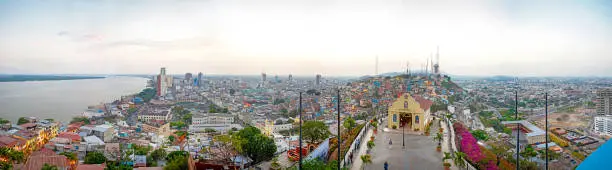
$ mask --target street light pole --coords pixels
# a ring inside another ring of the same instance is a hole
[[[299,157],[299,170],[303,169],[302,168],[302,92],[300,92],[299,95],[299,106],[298,110],[299,114],[299,147],[298,151]]]
[[[337,100],[337,126],[338,144],[338,170],[342,169],[341,168],[341,142],[340,125],[340,93],[340,89],[338,89]]]
[[[519,142],[520,136],[520,123],[517,122],[516,129],[517,127],[517,132],[516,139],[517,137],[516,150],[516,166],[517,170],[519,170],[520,163],[519,162],[519,153],[520,149],[519,145],[520,141]],[[518,91],[519,90],[515,91],[515,120],[518,121]]]
[[[405,125],[406,124],[402,125],[402,148],[405,148]]]
[[[545,133],[545,143],[546,147],[545,154],[546,161],[545,166],[545,170],[548,170],[548,160],[549,162],[548,154],[549,150],[548,145],[548,95],[546,91],[545,96]]]

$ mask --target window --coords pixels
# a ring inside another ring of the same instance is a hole
[[[393,114],[393,122],[397,122],[397,114]]]

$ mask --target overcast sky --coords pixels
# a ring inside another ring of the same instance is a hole
[[[521,0],[444,1],[374,0],[279,0],[275,1],[231,0],[208,1],[204,0],[163,1],[159,0],[59,1],[52,0],[40,1],[15,0],[0,2],[0,73],[73,73],[91,74],[158,73],[160,67],[167,67],[168,73],[203,72],[209,74],[258,74],[263,71],[271,75],[369,75],[375,72],[375,56],[379,55],[379,72],[403,71],[409,61],[412,69],[419,70],[439,44],[441,70],[446,73],[464,75],[577,76],[612,76],[612,3],[608,0],[543,1]]]

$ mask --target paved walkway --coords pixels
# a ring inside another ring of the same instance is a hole
[[[453,152],[449,145],[450,143],[450,132],[447,126],[445,121],[442,121],[441,125],[444,127],[443,133],[442,150],[441,160],[444,156],[444,152],[452,153]],[[450,170],[458,170],[459,168],[455,165],[453,160],[452,159],[445,161],[451,164]],[[438,120],[434,120],[437,121],[433,124],[438,124]]]
[[[436,149],[437,143],[432,140],[432,136],[428,136],[409,134],[405,134],[404,138],[405,142],[405,147],[402,147],[402,133],[393,133],[380,131],[376,136],[375,142],[376,146],[372,151],[372,164],[367,166],[367,169],[384,169],[384,163],[388,162],[390,170],[413,170],[436,169],[443,169],[441,157],[441,153],[437,152]],[[438,126],[432,126],[431,129],[432,134],[438,131]],[[389,139],[392,139],[392,145],[389,145]],[[386,120],[381,125],[386,125]],[[433,123],[437,125],[437,121]]]
[[[367,151],[367,143],[370,139],[370,138],[373,134],[373,128],[370,128],[367,132],[365,137],[364,140],[363,142],[362,140],[361,148],[360,146],[359,150],[355,156],[353,156],[353,163],[351,166],[351,170],[360,170],[362,167],[363,161],[362,163],[361,156],[361,155],[365,155]]]

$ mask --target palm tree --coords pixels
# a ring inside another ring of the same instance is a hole
[[[370,154],[367,154],[363,155],[360,157],[364,165],[364,170],[367,165],[368,164],[372,163],[372,159]]]
[[[456,151],[455,153],[454,151],[454,156],[453,160],[456,166],[461,167],[459,168],[464,168],[466,167],[465,160],[467,156],[465,153]]]
[[[453,158],[451,154],[452,153],[446,152],[444,152],[444,157],[442,158],[443,160],[444,161],[448,159],[453,159]]]
[[[441,144],[442,139],[443,141],[443,137],[442,133],[438,132],[436,135],[436,136],[433,137],[434,142],[438,142],[438,146],[442,145]]]
[[[45,163],[42,168],[41,170],[59,170],[57,166],[53,165],[52,165]]]

